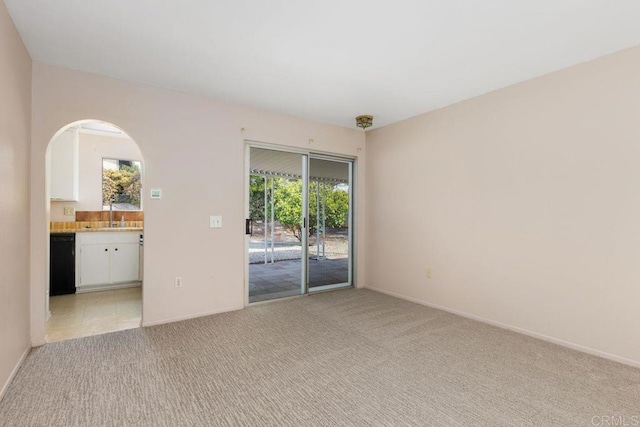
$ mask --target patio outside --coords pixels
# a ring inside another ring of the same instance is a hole
[[[251,184],[250,213],[252,221],[252,231],[249,248],[249,294],[250,302],[254,302],[302,294],[305,290],[302,275],[302,241],[300,222],[302,215],[301,180],[294,178],[274,177],[263,175],[251,175]],[[309,186],[309,200],[308,277],[310,288],[334,284],[349,283],[349,274],[348,187],[345,183],[314,181]]]

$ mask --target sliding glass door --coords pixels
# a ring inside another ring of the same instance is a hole
[[[306,223],[303,216],[307,193],[303,178],[306,174],[308,159],[305,155],[251,147],[250,152],[249,199],[249,214],[247,226],[249,234],[249,303],[298,295],[305,293],[306,266],[303,249],[307,242]]]
[[[309,292],[351,285],[351,199],[351,162],[334,160],[326,158],[311,157],[309,161],[309,208],[308,285]]]
[[[352,281],[351,253],[352,243],[352,161],[253,147],[249,147],[248,204],[246,231],[248,235],[248,296],[251,303],[351,285]]]

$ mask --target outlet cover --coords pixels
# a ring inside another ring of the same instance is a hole
[[[67,216],[71,216],[75,215],[74,208],[72,207],[64,207],[64,215]]]
[[[217,215],[214,215],[210,216],[210,228],[222,228],[222,216]]]

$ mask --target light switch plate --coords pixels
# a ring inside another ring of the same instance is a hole
[[[162,190],[160,189],[151,189],[150,192],[150,198],[153,199],[161,199],[162,197]]]
[[[222,228],[222,216],[217,215],[214,215],[210,216],[210,228]]]

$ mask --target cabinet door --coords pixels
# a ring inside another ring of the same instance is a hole
[[[111,244],[111,251],[112,260],[111,264],[111,283],[138,281],[139,279],[139,243],[122,243],[120,244]]]
[[[78,130],[74,128],[66,131],[59,135],[52,143],[50,154],[50,168],[51,172],[50,191],[50,196],[53,201],[78,201],[79,173],[79,149]]]
[[[80,285],[105,284],[110,282],[110,254],[111,250],[110,245],[100,244],[84,244],[80,246]]]

